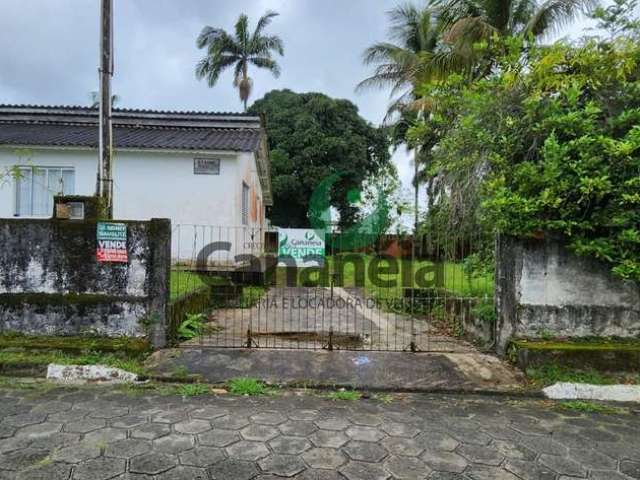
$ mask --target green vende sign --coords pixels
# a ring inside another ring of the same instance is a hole
[[[279,260],[282,264],[289,265],[293,257],[297,266],[314,266],[323,264],[325,253],[325,243],[324,239],[319,237],[313,229],[279,229],[279,247],[278,254]],[[316,257],[313,259],[307,259],[305,262],[305,257],[312,257]]]

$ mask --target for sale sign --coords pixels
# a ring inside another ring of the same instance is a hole
[[[99,222],[97,225],[97,260],[100,262],[111,262],[128,263],[127,246],[127,226],[123,223]]]
[[[279,264],[290,266],[294,262],[296,267],[323,266],[324,262],[325,248],[325,242],[323,238],[317,234],[315,230],[311,229],[290,229],[278,228],[279,238]]]

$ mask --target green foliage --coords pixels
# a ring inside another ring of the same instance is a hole
[[[20,332],[6,331],[0,335],[0,348],[5,349],[46,350],[70,352],[81,354],[88,352],[96,352],[111,353],[132,358],[143,358],[152,351],[152,347],[147,340],[142,338],[122,337],[115,338],[84,336],[40,336],[26,335]]]
[[[597,21],[596,29],[607,31],[611,38],[625,34],[637,39],[640,33],[640,19],[633,17],[638,10],[638,0],[614,0],[607,7],[599,6],[592,12],[591,17]]]
[[[269,394],[272,391],[260,380],[255,378],[245,377],[238,377],[228,381],[227,385],[230,393],[236,395],[256,396]]]
[[[185,320],[179,325],[178,330],[178,335],[180,340],[188,340],[196,337],[202,334],[203,330],[204,330],[206,317],[204,314],[187,314]]]
[[[551,385],[558,382],[562,382],[581,383],[597,385],[608,385],[617,383],[614,377],[605,375],[595,370],[578,370],[574,369],[554,363],[548,363],[539,367],[531,368],[527,369],[526,373],[529,379],[534,383],[543,386]]]
[[[268,119],[267,128],[272,168],[272,186],[274,198],[272,221],[276,226],[305,227],[309,225],[307,214],[312,193],[320,181],[335,173],[342,173],[331,191],[331,203],[339,211],[343,225],[350,225],[356,220],[358,208],[352,204],[348,197],[350,191],[361,188],[365,181],[390,163],[388,140],[384,131],[371,125],[358,114],[357,108],[351,101],[334,99],[319,93],[296,93],[289,90],[275,90],[266,94],[264,98],[255,102],[249,111],[253,113],[265,113]]]
[[[239,306],[241,308],[251,308],[257,305],[261,298],[265,295],[266,291],[265,287],[257,286],[244,286],[240,297]]]
[[[94,351],[90,351],[82,353],[73,353],[56,350],[25,350],[13,348],[9,349],[0,350],[0,365],[16,367],[45,366],[51,363],[67,365],[102,365],[115,368],[119,368],[140,375],[146,375],[147,371],[140,359],[127,356],[123,354],[106,353]]]
[[[182,396],[188,397],[204,395],[210,393],[210,389],[208,385],[197,383],[192,384],[182,384],[175,387],[175,393]]]
[[[422,128],[437,132],[438,140],[432,151],[431,188],[438,203],[430,211],[430,223],[436,222],[438,211],[447,219],[453,219],[469,231],[493,231],[520,236],[549,236],[563,239],[575,253],[608,262],[615,274],[622,278],[640,281],[640,94],[639,44],[626,37],[618,37],[609,41],[589,39],[574,45],[560,42],[548,47],[526,47],[522,40],[506,38],[501,44],[494,75],[472,82],[455,75],[438,84],[424,84],[420,92],[437,106]]]
[[[482,302],[476,305],[471,309],[471,313],[474,317],[478,318],[484,322],[492,324],[496,323],[496,312],[495,307],[492,300]]]
[[[363,395],[359,392],[354,390],[338,390],[340,391],[331,392],[326,395],[326,398],[336,401],[355,401],[359,400]]]
[[[562,409],[580,412],[589,413],[614,414],[622,414],[627,413],[626,409],[595,402],[575,400],[573,401],[560,402],[560,406]]]

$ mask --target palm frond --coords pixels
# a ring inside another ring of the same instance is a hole
[[[390,126],[395,124],[396,122],[395,118],[400,115],[407,111],[408,107],[415,99],[414,95],[412,90],[409,90],[404,93],[390,102],[385,115],[382,122],[384,126]]]
[[[215,63],[213,58],[207,56],[202,59],[197,63],[195,71],[196,78],[200,80],[206,77],[207,83],[210,87],[214,86],[218,79],[221,73],[222,69],[220,65]]]
[[[403,4],[398,5],[386,13],[391,23],[389,30],[389,37],[403,44],[408,45],[412,36],[413,36],[419,22],[420,13],[418,9],[414,4],[408,2]]]
[[[542,36],[553,33],[574,20],[581,14],[586,12],[597,4],[597,0],[548,0],[540,6],[527,23],[522,32],[525,35],[532,35],[536,37]]]
[[[444,77],[448,72],[469,73],[474,62],[473,56],[467,55],[462,49],[450,48],[452,49],[443,50],[436,53],[429,58],[430,63],[429,68],[436,72],[441,72],[441,77]]]
[[[245,52],[247,48],[249,43],[248,18],[246,14],[241,14],[238,19],[235,25],[235,38],[237,43],[241,46]]]
[[[364,52],[362,56],[362,60],[365,65],[369,65],[382,62],[388,62],[393,60],[400,52],[404,50],[403,48],[395,44],[388,42],[380,42],[368,47]]]
[[[356,86],[356,90],[359,91],[372,88],[386,88],[390,86],[392,87],[392,95],[401,88],[412,84],[411,77],[406,70],[402,68],[402,66],[395,63],[384,64],[378,65],[371,76],[363,80]]]
[[[246,64],[245,63],[245,59],[242,59],[236,63],[234,69],[234,78],[233,83],[234,87],[238,87],[243,77],[245,69]]]
[[[512,5],[512,11],[510,20],[509,31],[512,33],[520,32],[532,17],[536,10],[537,4],[536,0],[516,0],[516,3]]]
[[[208,55],[206,56],[199,61],[196,66],[195,71],[196,78],[200,80],[206,77],[207,83],[210,87],[214,86],[223,70],[239,60],[239,56],[231,55],[219,54],[214,56]]]
[[[260,68],[264,68],[270,71],[276,78],[280,76],[281,72],[280,68],[277,62],[271,58],[267,57],[250,57],[249,62],[256,66]]]
[[[201,49],[213,43],[221,36],[227,33],[222,29],[214,28],[210,26],[205,26],[197,37],[196,42],[197,48]]]
[[[503,34],[509,34],[508,28],[510,23],[514,0],[483,0],[483,15],[487,21],[487,23],[490,23],[495,29]]]
[[[256,27],[252,36],[252,40],[259,38],[262,32],[271,22],[274,17],[279,16],[279,13],[269,10],[262,16],[261,16],[256,25]]]
[[[464,17],[455,22],[446,33],[444,37],[444,41],[459,47],[470,46],[481,40],[489,40],[494,33],[500,33],[497,29],[483,17],[478,16],[474,17]]]
[[[284,47],[281,38],[277,36],[262,36],[252,40],[248,53],[252,55],[261,56],[270,55],[270,51],[276,51],[280,56],[284,55]]]
[[[447,31],[457,22],[462,18],[473,17],[478,17],[484,15],[484,10],[480,2],[472,0],[437,0],[433,8],[438,12],[438,17],[439,23],[443,31]]]

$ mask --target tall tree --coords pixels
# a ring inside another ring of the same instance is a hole
[[[308,215],[310,197],[321,181],[333,174],[341,175],[331,190],[331,205],[339,211],[341,226],[351,226],[359,214],[353,192],[362,188],[365,180],[375,175],[390,162],[388,138],[384,131],[371,125],[358,114],[357,106],[347,100],[334,99],[319,93],[296,93],[289,90],[273,90],[251,106],[250,112],[266,114],[268,136],[272,167],[272,185],[274,197],[274,205],[271,216],[273,224],[285,227],[305,227],[311,225]]]
[[[433,66],[434,62],[427,61],[437,55],[441,43],[437,17],[432,9],[427,7],[421,8],[411,3],[406,3],[396,7],[388,12],[390,22],[389,35],[390,41],[379,42],[366,49],[363,55],[363,62],[367,65],[375,65],[373,74],[358,84],[357,89],[374,88],[391,88],[391,95],[402,94],[391,102],[387,115],[387,120],[391,114],[400,110],[414,99],[414,86],[438,74],[435,70],[427,67]]]
[[[519,36],[527,39],[538,40],[558,31],[562,27],[570,23],[579,15],[587,11],[598,3],[597,0],[546,0],[542,2],[538,0],[436,0],[435,4],[439,10],[446,43],[452,46],[451,50],[457,57],[456,65],[469,68],[484,60],[483,64],[475,73],[481,76],[489,72],[495,59],[478,56],[474,46],[480,42],[487,42],[496,36],[502,38]]]
[[[197,39],[197,48],[206,50],[206,55],[198,62],[195,72],[198,79],[206,78],[208,86],[214,86],[222,72],[233,65],[234,71],[234,87],[238,88],[240,98],[246,112],[248,100],[251,95],[253,85],[253,81],[248,74],[249,65],[268,70],[277,78],[280,74],[280,67],[273,58],[274,52],[282,56],[284,52],[282,40],[276,35],[264,35],[264,30],[278,13],[269,10],[258,21],[254,31],[250,32],[248,16],[243,13],[237,20],[233,34],[228,33],[222,29],[209,26],[204,27]]]

